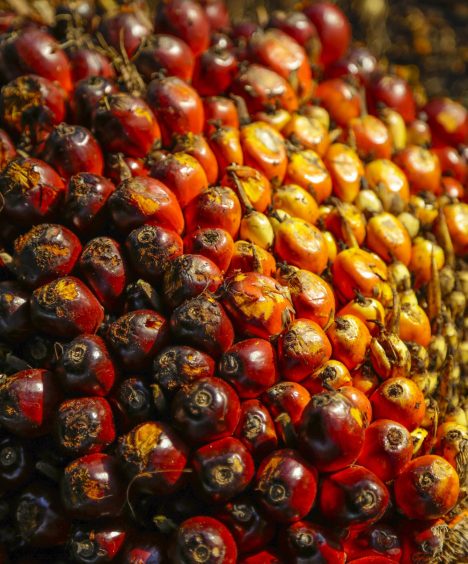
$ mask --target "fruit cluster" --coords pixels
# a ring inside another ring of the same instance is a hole
[[[468,439],[464,399],[468,354],[466,302],[468,291],[467,110],[451,99],[436,99],[419,108],[406,81],[383,70],[367,48],[353,45],[348,20],[332,3],[318,1],[292,13],[274,12],[264,24],[246,21],[232,25],[222,0],[164,0],[152,15],[144,2],[71,1],[58,4],[53,26],[5,12],[0,19],[0,317],[0,563],[116,563],[125,564],[422,563],[465,560],[467,519],[462,503],[466,490]]]

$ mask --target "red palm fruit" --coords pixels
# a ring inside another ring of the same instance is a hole
[[[218,178],[218,164],[215,156],[207,141],[203,135],[199,134],[187,133],[187,134],[176,137],[173,151],[177,153],[180,152],[191,155],[193,157],[201,164],[205,172],[208,183],[210,185],[214,184]]]
[[[172,191],[175,195],[182,209],[192,200],[208,187],[208,182],[207,177],[203,168],[199,161],[188,153],[179,152],[175,153],[160,154],[152,163],[150,172],[150,176],[166,184]]]
[[[59,395],[52,374],[45,369],[28,369],[9,376],[3,375],[0,384],[0,404],[2,408],[0,412],[0,421],[3,427],[11,433],[24,437],[34,437],[43,435],[49,432],[53,421],[55,407],[59,400]]]
[[[103,236],[90,240],[84,248],[78,263],[81,274],[94,293],[106,310],[113,310],[117,308],[126,286],[127,276],[125,264],[120,245],[114,240],[108,237]]]
[[[204,292],[215,292],[219,287],[223,280],[221,272],[215,264],[210,260],[202,255],[190,254],[184,254],[172,260],[169,264],[164,274],[162,287],[166,304],[172,310],[186,300],[195,297]]]
[[[331,343],[333,352],[332,355],[335,359],[341,361],[349,370],[353,370],[364,362],[371,340],[371,335],[364,322],[356,316],[348,314],[340,317],[336,317],[333,323],[327,331],[327,335]]]
[[[226,168],[224,176],[221,181],[222,186],[228,186],[236,192],[245,210],[246,205],[249,204],[256,210],[263,213],[271,204],[272,192],[271,185],[267,177],[258,170],[250,166],[231,165]]]
[[[200,349],[207,353],[214,358],[218,358],[224,352],[231,347],[234,340],[234,330],[231,322],[222,305],[210,295],[201,295],[186,301],[173,311],[170,322],[171,330],[175,338],[182,342]]]
[[[240,406],[238,396],[232,387],[222,380],[211,376],[197,379],[185,385],[178,391],[173,400],[171,406],[173,424],[190,443],[203,444],[231,435],[239,422],[240,412]]]
[[[351,120],[358,118],[361,113],[361,105],[362,103],[359,91],[351,84],[340,78],[324,80],[323,82],[318,85],[315,96],[321,101],[321,105],[327,110],[331,117],[339,127],[346,127],[350,124]]]
[[[115,187],[113,183],[105,177],[85,172],[72,176],[68,181],[64,205],[62,211],[64,219],[69,226],[75,231],[81,235],[88,235],[96,232],[103,224],[106,218],[107,210],[106,203],[111,194],[115,191]]]
[[[158,563],[163,561],[166,556],[166,550],[165,541],[155,532],[140,531],[138,534],[132,533],[130,537],[123,547],[119,555],[119,561],[123,564],[133,564],[136,562],[141,562],[141,564],[150,564],[154,562]]]
[[[384,514],[389,504],[389,493],[383,482],[372,472],[361,466],[352,466],[328,475],[323,481],[319,493],[319,505],[322,516],[338,527],[360,530],[378,521]]]
[[[104,15],[101,19],[99,27],[99,31],[102,35],[107,43],[119,53],[125,52],[128,58],[131,58],[138,50],[146,38],[150,36],[151,32],[151,23],[143,12],[144,11],[128,9],[110,13]]]
[[[134,427],[149,420],[153,420],[157,418],[160,413],[157,409],[161,406],[158,400],[156,387],[152,389],[146,381],[140,377],[131,377],[120,381],[113,389],[109,399],[116,421],[116,425],[119,433],[130,431]]]
[[[349,384],[341,385],[339,388],[340,393],[346,397],[359,411],[361,415],[365,429],[368,427],[372,420],[372,407],[370,402],[368,398],[364,392],[355,387],[353,383]]]
[[[24,341],[31,334],[29,306],[29,300],[30,296],[16,281],[2,281],[0,284],[0,339],[13,343]]]
[[[257,472],[255,489],[259,503],[269,518],[279,523],[290,523],[302,519],[309,513],[315,500],[317,489],[317,470],[303,459],[294,449],[282,449],[274,452],[262,460]]]
[[[49,548],[66,544],[70,530],[70,520],[66,514],[57,489],[46,482],[35,481],[24,489],[16,500],[12,514],[16,529],[22,539],[28,546],[38,548]]]
[[[65,186],[59,175],[47,164],[41,160],[28,157],[18,157],[10,162],[0,175],[0,192],[3,202],[3,212],[7,218],[22,226],[29,227],[33,224],[42,222],[53,218],[56,214],[65,194]]]
[[[241,207],[237,196],[234,191],[229,188],[220,186],[214,186],[206,189],[193,199],[190,203],[184,210],[184,214],[187,233],[191,233],[200,228],[220,228],[226,230],[235,239],[239,229],[241,218]]]
[[[442,175],[452,177],[461,183],[464,184],[466,180],[468,172],[468,163],[461,153],[453,147],[445,146],[447,147],[433,148],[432,152],[438,157],[441,169]]]
[[[43,223],[35,226],[15,241],[13,263],[18,280],[30,288],[36,288],[61,276],[66,276],[72,271],[81,252],[81,245],[79,239],[68,229],[60,225]]]
[[[153,364],[153,378],[156,383],[162,390],[167,397],[171,397],[182,388],[203,378],[214,376],[215,366],[214,360],[208,355],[198,350],[191,347],[180,345],[165,347],[155,358]]]
[[[281,183],[285,177],[288,164],[287,154],[283,137],[275,128],[264,122],[258,121],[246,125],[241,128],[241,143],[244,156],[244,161],[246,165],[259,169],[270,181],[275,180]]]
[[[219,374],[235,388],[241,398],[253,398],[257,397],[277,382],[278,377],[276,365],[275,351],[270,343],[263,339],[247,339],[236,343],[225,352],[223,354],[219,363]]]
[[[125,300],[123,306],[124,313],[138,309],[153,309],[160,313],[163,311],[163,306],[162,299],[160,295],[153,286],[144,280],[140,278],[135,281],[128,284],[125,290]]]
[[[2,438],[0,441],[0,491],[2,496],[12,492],[29,482],[34,472],[34,457],[29,443],[10,435]]]
[[[153,225],[144,225],[131,231],[126,240],[125,245],[129,261],[135,273],[151,283],[158,283],[160,280],[169,262],[183,253],[183,242],[179,235],[174,231]]]
[[[244,157],[240,139],[240,134],[239,129],[231,126],[216,126],[209,137],[209,144],[211,149],[214,154],[218,164],[219,176],[223,175],[228,167],[233,164],[241,166],[244,162]]]
[[[134,63],[139,73],[145,80],[150,81],[156,73],[163,71],[169,76],[175,76],[185,81],[190,82],[192,78],[195,61],[193,54],[186,42],[177,37],[163,33],[152,36],[141,46],[135,56]]]
[[[307,6],[304,10],[305,15],[309,18],[316,28],[321,44],[321,53],[319,61],[325,67],[343,56],[348,49],[351,39],[351,30],[349,22],[345,15],[340,8],[330,2],[320,1]]]
[[[217,46],[212,46],[201,54],[196,60],[192,82],[194,88],[203,96],[214,96],[222,94],[229,89],[238,72],[238,62],[236,57],[232,50],[228,49],[223,49]]]
[[[56,279],[36,289],[33,293],[31,299],[31,317],[34,324],[46,333],[64,338],[72,338],[81,333],[95,333],[104,319],[104,313],[101,305],[85,284],[75,277],[68,276]]]
[[[123,369],[134,371],[144,370],[150,366],[153,358],[166,342],[168,330],[167,322],[161,315],[151,310],[135,310],[120,317],[110,325],[108,330],[107,341],[112,351],[118,359]]]
[[[70,64],[66,55],[56,40],[46,32],[38,28],[26,27],[18,33],[10,34],[2,43],[0,50],[0,65],[3,75],[9,80],[33,72],[38,75],[53,82],[57,82],[65,91],[70,92],[73,88]]]
[[[274,422],[267,408],[259,400],[254,399],[241,402],[240,419],[234,434],[246,447],[255,459],[260,460],[266,455],[270,453],[277,448],[278,440]]]
[[[449,98],[434,98],[427,103],[423,109],[428,121],[428,124],[431,130],[433,142],[435,146],[450,146],[455,147],[468,142],[468,113],[465,107],[461,104]]]
[[[374,472],[382,481],[387,482],[396,478],[411,459],[413,454],[413,446],[410,433],[404,426],[396,422],[385,419],[381,419],[372,423],[366,430],[363,447],[357,461],[361,465]]]
[[[154,79],[149,83],[146,96],[148,104],[155,114],[161,128],[163,142],[165,146],[169,146],[174,134],[185,134],[191,132],[195,134],[202,134],[204,126],[204,113],[202,101],[196,90],[179,78],[173,76]]]
[[[166,32],[181,38],[187,43],[195,56],[201,55],[209,46],[209,40],[210,26],[209,21],[203,9],[198,3],[193,0],[172,0],[169,2],[165,2],[159,5],[156,15],[155,22],[155,32]]]
[[[106,521],[95,524],[81,524],[75,525],[69,537],[68,541],[70,554],[74,561],[80,564],[100,564],[101,562],[112,561],[118,554],[121,555],[126,540],[129,535],[127,529],[123,523],[109,521]]]
[[[176,491],[180,486],[184,476],[184,471],[187,461],[187,448],[170,426],[165,423],[149,421],[135,427],[127,434],[120,437],[117,449],[117,454],[121,465],[127,475],[139,490],[154,494],[170,493]]]
[[[145,157],[153,147],[159,143],[161,138],[161,131],[154,115],[150,108],[142,99],[123,93],[105,95],[97,104],[93,117],[93,126],[97,137],[105,150],[111,152],[121,152],[125,155],[132,157]]]
[[[307,270],[299,269],[288,265],[286,266],[280,266],[276,277],[281,284],[289,288],[293,305],[296,312],[297,317],[311,320],[318,324],[325,331],[333,320],[335,311],[335,299],[331,286],[319,276]]]
[[[312,460],[320,472],[329,472],[339,470],[355,462],[361,450],[364,440],[365,424],[360,411],[352,404],[350,400],[338,391],[332,391],[314,395],[303,412],[298,423],[298,435],[300,442],[300,449],[308,459]]]
[[[96,49],[83,46],[69,48],[66,50],[70,63],[72,80],[75,85],[79,80],[89,78],[93,76],[101,76],[111,79],[115,77],[115,72],[111,62],[107,56]]]
[[[377,116],[379,107],[384,106],[396,110],[403,118],[407,124],[411,123],[416,118],[416,106],[412,91],[406,81],[402,78],[392,75],[388,75],[376,73],[369,83],[367,90],[367,104],[370,112]]]
[[[112,80],[104,77],[92,76],[91,77],[80,80],[76,85],[70,101],[70,108],[74,122],[90,128],[93,123],[93,118],[94,112],[100,99],[119,92],[117,87]]]
[[[280,361],[280,370],[283,377],[288,380],[293,381],[301,381],[309,375],[316,369],[329,360],[332,350],[331,345],[326,335],[320,327],[314,322],[307,319],[296,319],[280,337],[278,343],[278,354]]]
[[[184,220],[180,206],[175,195],[164,183],[159,180],[140,176],[136,176],[123,181],[109,199],[108,207],[113,221],[120,230],[125,232],[145,224],[154,223],[161,227],[175,230],[180,236],[184,227]]]
[[[14,79],[3,87],[0,95],[2,122],[11,132],[19,135],[25,131],[29,133],[32,142],[37,144],[45,139],[53,126],[62,122],[65,117],[66,107],[66,93],[60,86],[40,76],[33,74],[27,74]]]
[[[276,526],[264,516],[250,498],[248,495],[242,495],[228,502],[219,510],[215,514],[216,518],[220,520],[231,530],[237,545],[238,551],[243,554],[252,552],[260,549],[267,545],[273,538],[276,532]]]
[[[289,440],[288,434],[290,430],[290,423],[296,425],[300,420],[304,410],[310,401],[310,395],[306,388],[297,382],[281,381],[271,387],[260,396],[261,401],[267,408],[275,422],[278,435],[282,437],[285,443]]]
[[[4,169],[7,164],[17,156],[16,149],[14,144],[5,130],[0,129],[0,171]]]
[[[309,18],[304,13],[297,11],[292,11],[288,12],[280,10],[275,10],[270,16],[268,26],[272,28],[277,28],[294,39],[300,45],[305,49],[311,63],[316,63],[321,49],[320,42],[316,28]]]
[[[320,526],[308,521],[298,521],[288,526],[286,530],[282,531],[279,543],[282,548],[282,552],[287,559],[288,563],[295,564],[300,564],[308,561],[312,563],[319,562],[332,562],[335,564],[344,564],[346,560],[346,554],[340,542],[332,533]]]
[[[349,135],[356,147],[356,150],[360,158],[364,160],[385,159],[390,159],[392,154],[392,141],[388,130],[385,124],[379,119],[371,115],[365,115],[353,119],[349,124]]]
[[[250,54],[252,60],[266,66],[276,72],[290,83],[297,95],[300,101],[308,100],[312,94],[314,87],[310,65],[304,48],[294,39],[289,35],[278,29],[272,29],[258,32],[253,35],[248,47]]]
[[[329,79],[342,77],[355,78],[362,84],[367,85],[371,79],[373,74],[377,69],[377,59],[365,46],[353,46],[344,55],[326,67],[325,74],[325,78]]]
[[[184,239],[184,249],[187,253],[191,253],[201,255],[211,260],[220,270],[223,274],[228,269],[234,250],[234,243],[231,235],[226,230],[219,228],[210,228],[206,227],[197,230],[187,235]]]
[[[394,157],[395,163],[401,168],[408,178],[411,192],[414,194],[421,192],[428,191],[438,195],[440,191],[441,170],[439,161],[436,155],[426,148],[413,145],[409,145]]]
[[[253,64],[239,72],[232,85],[232,89],[233,93],[240,96],[245,100],[248,110],[252,114],[258,112],[272,110],[281,108],[291,112],[297,110],[298,106],[298,99],[293,89],[287,81],[276,72],[263,66],[257,64]]]
[[[124,156],[123,153],[110,153],[106,156],[105,171],[106,175],[117,185],[131,177],[148,177],[150,170],[146,159],[133,157]]]
[[[240,273],[249,273],[253,271],[266,276],[273,277],[276,270],[276,264],[274,256],[264,249],[250,242],[242,240],[237,240],[234,244],[234,250],[228,270],[227,275],[234,275]]]
[[[197,564],[201,558],[208,562],[215,564],[236,564],[237,560],[237,547],[233,537],[226,526],[216,519],[204,516],[196,516],[183,521],[180,525],[173,539],[169,551],[169,555],[172,562],[184,562],[184,564]]]
[[[87,397],[68,400],[59,405],[54,429],[57,442],[61,450],[69,456],[76,457],[102,451],[114,441],[115,435],[114,419],[110,405],[104,398],[94,397]]]
[[[264,549],[266,550],[259,551],[246,556],[239,561],[239,564],[282,564],[282,561],[280,557],[277,552],[272,549]]]
[[[54,128],[48,137],[41,155],[42,159],[51,165],[63,178],[67,180],[72,176],[78,173],[83,172],[93,173],[98,175],[102,174],[104,165],[102,151],[97,141],[90,131],[83,127],[74,125],[70,125],[62,123]]]
[[[336,390],[344,386],[352,386],[352,378],[346,366],[340,362],[335,360],[329,360],[302,381],[302,384],[309,392],[312,395],[328,391],[332,388]]]
[[[267,276],[252,272],[245,274],[238,274],[226,280],[224,295],[222,301],[237,327],[241,333],[267,339],[280,334],[294,318],[294,310],[291,303],[288,290],[273,279]]]
[[[437,519],[452,510],[458,499],[460,489],[458,475],[452,465],[443,458],[435,455],[424,455],[416,458],[409,462],[397,478],[395,482],[395,498],[397,507],[410,519]]]
[[[201,0],[200,3],[204,10],[206,16],[209,22],[211,31],[225,30],[230,28],[230,18],[228,10],[223,0]]]
[[[386,524],[376,523],[345,542],[345,549],[349,559],[353,562],[357,560],[362,559],[371,564],[371,558],[374,558],[376,563],[378,564],[380,558],[384,558],[383,563],[387,562],[387,558],[391,562],[400,561],[402,554],[402,543],[399,536],[393,527]]]
[[[194,473],[194,487],[198,495],[209,502],[225,502],[242,493],[249,485],[255,473],[255,468],[253,460],[247,449],[238,439],[231,437],[226,437],[202,446],[193,453],[192,466]]]
[[[113,386],[115,378],[115,370],[113,362],[106,348],[104,341],[99,336],[88,334],[82,334],[64,346],[55,368],[59,383],[66,392],[74,396],[82,395],[105,396]]]
[[[447,196],[452,199],[457,199],[463,201],[465,200],[465,190],[460,182],[454,178],[447,176],[442,176],[441,181],[441,194]]]
[[[382,382],[378,389],[373,393],[370,399],[373,411],[374,419],[390,419],[403,425],[411,432],[420,425],[425,415],[425,403],[423,393],[415,382],[405,377],[393,377]]]
[[[219,126],[227,126],[235,129],[239,129],[239,118],[236,104],[230,98],[219,96],[215,96],[211,97],[203,98],[203,103],[205,119],[205,134],[208,135],[215,130],[215,124]]]
[[[67,512],[72,518],[86,521],[104,517],[113,517],[119,515],[125,503],[125,484],[121,475],[118,461],[115,457],[102,453],[95,453],[84,456],[73,461],[65,468],[61,483],[61,492],[62,502]]]

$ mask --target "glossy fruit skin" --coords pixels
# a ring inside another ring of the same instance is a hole
[[[265,456],[277,448],[278,440],[274,422],[267,408],[259,401],[255,399],[242,401],[240,408],[240,419],[234,434],[247,448],[255,460],[260,460]]]
[[[240,166],[244,164],[244,156],[240,138],[240,130],[231,126],[218,125],[215,121],[214,129],[209,135],[208,141],[211,149],[217,161],[219,174],[221,177],[230,165],[238,165]]]
[[[129,262],[134,272],[139,276],[151,283],[157,284],[161,279],[168,264],[171,260],[181,255],[183,251],[183,242],[180,236],[174,231],[155,225],[145,224],[130,232],[126,240],[125,245]]]
[[[59,359],[56,368],[59,383],[65,391],[74,395],[82,395],[105,396],[111,389],[115,379],[115,369],[104,342],[99,336],[88,334],[82,334],[64,346],[62,354]]]
[[[301,418],[304,409],[308,404],[310,399],[310,395],[306,388],[300,384],[296,382],[281,381],[264,392],[260,398],[275,421],[278,434],[284,434],[283,424],[281,416],[287,415],[293,425],[297,424]]]
[[[125,156],[136,157],[145,157],[153,146],[159,143],[161,136],[160,128],[153,113],[150,108],[142,99],[122,93],[108,95],[101,99],[96,106],[93,118],[93,128],[104,150],[111,152],[122,152]]]
[[[81,252],[81,245],[79,239],[68,229],[60,225],[52,224],[41,224],[34,227],[15,241],[15,252],[13,260],[16,275],[19,281],[31,288],[35,288],[60,276],[65,276],[71,272]]]
[[[349,527],[359,530],[377,521],[384,515],[389,503],[389,492],[381,480],[372,472],[361,466],[353,466],[331,474],[323,480],[319,500],[320,511],[325,519],[332,519],[336,526]]]
[[[51,427],[54,409],[59,399],[59,394],[51,373],[43,369],[27,369],[8,376],[4,375],[0,384],[0,403],[3,407],[0,419],[3,426],[10,432],[21,437],[34,437],[41,436],[49,432]]]
[[[73,528],[68,541],[69,550],[75,562],[82,564],[99,564],[111,561],[119,554],[120,555],[127,537],[129,536],[124,524],[110,521],[93,525],[87,525],[79,524]]]
[[[138,533],[133,533],[125,544],[119,556],[119,561],[122,564],[133,564],[140,561],[143,564],[163,564],[166,557],[166,548],[164,539],[160,537],[157,533],[153,532],[142,531]]]
[[[375,419],[390,419],[401,424],[411,431],[420,425],[424,417],[425,411],[425,406],[424,397],[417,384],[407,378],[401,377],[396,377],[385,380],[370,398]]]
[[[205,134],[208,135],[216,130],[215,123],[219,126],[227,126],[235,129],[239,129],[239,118],[237,109],[234,101],[229,98],[221,96],[213,96],[211,97],[207,97],[202,100],[205,118]]]
[[[269,181],[276,180],[280,183],[285,177],[287,166],[287,155],[283,137],[276,129],[267,123],[262,121],[257,121],[244,125],[241,129],[241,142],[245,165],[258,169],[266,176]]]
[[[327,66],[325,70],[325,78],[331,78],[348,77],[357,78],[360,83],[367,85],[377,67],[377,59],[365,46],[351,46],[345,55]]]
[[[358,464],[365,467],[375,473],[383,482],[387,482],[396,478],[411,459],[413,454],[413,446],[410,434],[404,426],[396,422],[385,419],[379,419],[371,424],[366,430],[364,442],[362,449],[357,461]]]
[[[202,516],[196,516],[183,521],[180,525],[169,550],[169,555],[172,561],[187,564],[196,564],[202,556],[208,564],[236,564],[237,560],[237,548],[233,537],[225,525],[218,520],[210,517]]]
[[[156,116],[160,126],[164,145],[169,145],[174,134],[185,134],[191,132],[195,134],[202,134],[204,126],[204,113],[202,101],[196,90],[177,77],[155,78],[149,83],[146,96],[148,104]]]
[[[304,455],[313,462],[319,471],[324,472],[336,471],[353,463],[359,455],[364,441],[365,433],[365,425],[360,412],[351,402],[348,398],[336,391],[315,394],[304,410],[297,426],[300,448]]]
[[[289,292],[270,277],[252,272],[245,274],[239,274],[229,279],[223,299],[223,303],[240,332],[247,335],[268,339],[272,336],[279,335],[287,325],[294,317],[292,305],[290,299]]]
[[[212,261],[220,270],[223,274],[228,269],[234,250],[234,243],[231,235],[226,230],[219,228],[207,228],[201,228],[188,235],[184,239],[184,250],[189,253],[201,255]]]
[[[104,312],[101,305],[85,284],[77,278],[69,276],[56,279],[36,289],[33,293],[31,299],[31,316],[34,324],[46,333],[64,338],[73,338],[81,333],[95,333],[104,319]]]
[[[75,125],[70,125],[63,123],[54,128],[48,137],[43,151],[41,157],[55,169],[59,173],[61,177],[67,180],[72,176],[80,172],[86,172],[100,175],[103,171],[103,157],[101,149],[97,141],[90,131],[83,127]]]
[[[7,80],[11,80],[22,75],[34,72],[40,76],[51,81],[56,81],[65,91],[69,92],[73,89],[70,65],[66,55],[54,38],[44,31],[32,28],[27,28],[17,34],[11,34],[3,43],[1,47],[0,64],[3,74]]]
[[[92,289],[103,306],[108,310],[113,310],[118,306],[126,285],[126,269],[120,246],[116,241],[108,237],[98,237],[88,242],[84,248],[78,263],[81,275]]]
[[[232,385],[242,399],[255,398],[277,382],[278,377],[276,365],[276,357],[275,352],[271,344],[267,341],[263,339],[247,339],[236,343],[223,354],[219,363],[219,372],[220,376]]]
[[[298,521],[288,526],[286,530],[282,531],[282,535],[280,539],[280,544],[284,555],[291,564],[318,564],[322,562],[332,562],[338,564],[344,564],[346,559],[346,555],[340,542],[328,531],[321,526],[308,521]]]
[[[198,379],[193,382],[182,387],[177,393],[171,403],[172,421],[174,425],[190,444],[205,444],[231,435],[237,426],[240,415],[240,406],[239,399],[233,388],[223,380],[211,376]]]
[[[234,244],[234,250],[227,273],[227,276],[255,271],[263,275],[273,277],[276,269],[276,263],[273,255],[257,245],[243,240],[237,240]]]
[[[10,162],[0,175],[0,192],[4,202],[3,212],[7,218],[24,227],[28,227],[34,224],[43,222],[53,218],[62,202],[65,192],[65,185],[57,173],[47,164],[41,160],[28,157],[18,157]]]
[[[131,10],[125,11],[118,11],[115,13],[107,14],[102,18],[99,26],[99,30],[102,34],[106,42],[114,48],[120,54],[122,47],[130,59],[135,54],[145,38],[149,36],[151,32],[151,27],[150,23],[144,15],[137,10]]]
[[[87,521],[102,517],[113,517],[118,515],[122,510],[125,498],[125,486],[120,473],[120,469],[116,457],[101,453],[95,453],[84,456],[73,461],[65,468],[61,483],[61,489],[62,503],[69,514],[75,519]]]
[[[395,157],[395,162],[405,173],[408,179],[411,191],[414,194],[424,191],[432,192],[436,195],[440,193],[440,185],[441,175],[440,164],[436,155],[427,149],[413,145],[409,145]]]
[[[90,76],[92,77],[81,79],[76,85],[70,101],[70,108],[74,122],[90,128],[93,123],[93,115],[99,101],[102,97],[117,93],[118,91],[117,87],[111,79],[98,76]]]
[[[3,495],[14,491],[25,484],[29,481],[34,472],[34,458],[28,443],[13,436],[0,438],[0,491]]]
[[[353,370],[363,363],[366,353],[371,341],[371,335],[365,324],[357,317],[349,314],[342,316],[336,317],[333,323],[327,331],[327,335],[331,343],[334,358],[342,362],[349,370]]]
[[[412,519],[435,519],[442,516],[453,508],[458,498],[459,490],[459,477],[453,467],[444,459],[435,455],[426,455],[414,459],[407,465],[395,482],[395,497],[398,508],[408,517]]]
[[[253,460],[247,449],[238,439],[231,437],[226,437],[202,446],[194,454],[192,460],[192,467],[194,471],[195,489],[200,496],[210,502],[225,502],[240,494],[247,488],[255,473],[255,468]]]
[[[16,157],[16,149],[14,144],[5,130],[0,129],[0,170],[3,170],[6,165],[14,158]]]
[[[30,323],[29,304],[29,293],[23,289],[20,285],[13,281],[0,282],[0,337],[6,341],[14,343],[23,341],[28,337],[31,331]]]
[[[352,385],[352,379],[349,371],[343,363],[335,360],[328,360],[302,381],[302,385],[313,395],[318,393],[325,392],[331,388],[338,389],[344,386],[348,386]]]
[[[367,228],[367,237],[366,242],[369,249],[379,255],[385,262],[389,263],[396,259],[408,266],[411,258],[411,239],[406,229],[398,218],[387,212],[383,212],[374,216],[368,221]]]
[[[172,150],[175,152],[182,152],[188,154],[196,159],[200,163],[203,168],[209,185],[214,184],[218,178],[218,173],[219,173],[217,160],[206,138],[201,134],[186,133],[187,134],[176,137],[174,146]]]
[[[157,392],[155,388],[151,388],[146,381],[146,380],[140,377],[131,377],[120,381],[113,389],[109,399],[111,405],[115,416],[116,424],[119,433],[130,431],[135,426],[158,416],[160,404],[156,405],[157,401]]]
[[[170,493],[176,491],[180,486],[184,476],[183,472],[187,462],[187,448],[170,426],[164,423],[152,421],[148,421],[135,427],[128,433],[119,438],[117,452],[120,463],[128,477],[134,480],[135,487],[142,491],[154,494]]]
[[[237,59],[232,51],[228,49],[223,49],[217,46],[212,46],[204,52],[196,59],[192,84],[199,94],[203,96],[213,96],[222,94],[228,90],[238,71],[238,63]]]
[[[238,551],[243,554],[252,552],[260,549],[268,544],[274,537],[276,530],[275,525],[268,520],[260,511],[248,495],[242,495],[230,501],[223,506],[220,511],[215,512],[216,518],[222,521],[231,530],[237,545]]]
[[[94,76],[100,76],[111,79],[115,77],[115,72],[110,60],[106,55],[93,48],[83,47],[68,48],[67,53],[70,62],[72,79],[75,85],[79,80],[88,78]]]
[[[407,124],[411,123],[416,118],[416,106],[411,89],[406,81],[399,77],[392,75],[382,75],[377,73],[375,77],[371,79],[367,92],[367,102],[369,110],[372,114],[377,115],[377,110],[379,105],[396,110],[403,118]]]
[[[241,218],[241,208],[238,197],[232,189],[220,186],[214,186],[206,189],[191,201],[184,211],[187,232],[190,233],[200,228],[218,228],[225,229],[235,239],[239,229]]]
[[[321,51],[319,61],[322,65],[326,66],[332,63],[344,55],[348,48],[351,38],[351,31],[349,22],[343,12],[337,7],[329,2],[317,2],[305,8],[304,12],[314,25],[317,31],[321,44]]]
[[[402,556],[402,543],[400,537],[397,532],[392,526],[378,522],[372,525],[344,544],[346,552],[351,561],[360,560],[369,564],[373,558],[372,562],[379,563],[381,558],[384,564],[387,562],[399,562]]]
[[[216,359],[233,344],[234,336],[234,330],[231,322],[222,305],[213,298],[202,294],[183,303],[172,313],[170,324],[171,331],[175,338],[187,344],[200,349]]]
[[[142,309],[127,313],[120,317],[110,325],[107,337],[107,343],[125,370],[130,371],[138,371],[147,369],[151,364],[153,358],[165,344],[168,336],[168,325],[164,317],[154,311]]]
[[[431,130],[434,141],[437,146],[444,146],[448,145],[454,147],[467,142],[468,138],[468,115],[466,109],[460,104],[448,98],[434,98],[427,103],[423,110],[428,119],[428,124]]]
[[[193,74],[194,64],[194,57],[192,52],[187,43],[178,37],[164,33],[153,35],[136,54],[135,63],[138,71],[145,80],[150,81],[153,74],[164,70],[169,76],[175,76],[190,83]]]
[[[57,489],[46,482],[37,481],[25,487],[15,502],[14,515],[14,521],[21,536],[29,546],[40,548],[48,548],[65,544],[70,530],[70,522],[64,512]],[[35,515],[35,519],[31,519],[31,515]]]
[[[315,499],[317,488],[317,470],[303,459],[294,449],[282,449],[274,452],[263,459],[257,471],[255,489],[259,503],[270,519],[282,523],[289,523],[300,520],[310,511]]]
[[[381,200],[385,210],[394,213],[400,213],[405,208],[409,201],[410,195],[409,182],[403,170],[390,160],[384,159],[376,159],[365,166],[365,177],[370,188],[377,193]]]
[[[392,154],[392,147],[391,138],[386,126],[381,120],[371,115],[367,115],[362,117],[351,120],[350,125],[350,138],[354,139],[359,157],[364,160],[371,160],[380,158],[385,159],[390,159]]]

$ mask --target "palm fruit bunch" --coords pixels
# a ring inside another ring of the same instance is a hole
[[[0,14],[0,558],[2,564],[75,563],[160,564],[455,563],[467,560],[467,452],[466,375],[468,356],[466,303],[468,292],[467,109],[450,98],[435,98],[421,105],[407,82],[380,63],[368,47],[353,43],[350,22],[337,5],[319,0],[288,12],[263,13],[260,21],[232,21],[223,0],[165,0],[150,8],[144,1],[11,2]]]

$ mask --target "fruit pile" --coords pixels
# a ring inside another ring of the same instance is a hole
[[[385,71],[366,47],[353,45],[348,20],[335,5],[320,0],[292,13],[272,12],[265,26],[249,21],[232,24],[222,0],[165,0],[152,15],[145,2],[72,1],[59,3],[51,25],[10,12],[0,13],[0,436],[0,562],[5,564],[122,563],[129,564],[418,563],[466,561],[468,530],[466,499],[468,444],[466,408],[468,253],[468,117],[466,108],[447,98],[434,99],[420,109],[406,81]]]

